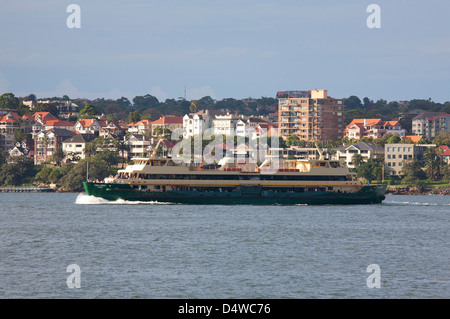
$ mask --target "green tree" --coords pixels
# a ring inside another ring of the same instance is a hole
[[[369,158],[366,162],[360,165],[357,169],[357,176],[360,177],[364,178],[369,181],[369,183],[373,180],[382,178],[382,168],[380,164]]]
[[[437,153],[436,149],[430,146],[424,154],[424,157],[426,160],[425,166],[425,170],[427,174],[431,181],[437,180],[440,176],[441,163],[440,158]]]
[[[94,118],[99,115],[101,115],[101,113],[94,105],[90,104],[87,103],[81,111],[80,109],[80,118],[86,119],[90,118]]]
[[[27,158],[23,156],[18,157],[10,158],[10,163],[4,164],[1,166],[0,173],[0,184],[17,186],[23,184],[28,183],[33,180],[36,174],[36,170],[34,165],[33,160]]]
[[[82,160],[78,163],[73,165],[70,170],[61,177],[60,183],[63,188],[68,191],[83,191],[83,187],[82,183],[88,178],[92,180],[99,179],[97,180],[102,180],[109,175],[107,168],[107,163],[94,157],[88,158]]]
[[[422,167],[421,163],[416,159],[413,158],[403,161],[403,165],[401,171],[402,175],[407,176],[411,176],[419,179],[420,180],[424,180],[428,177],[427,176],[425,172],[422,168]]]
[[[197,100],[193,100],[190,105],[189,109],[191,112],[192,113],[196,112],[197,110],[199,105],[199,101]]]
[[[361,154],[357,153],[356,153],[354,154],[353,154],[352,158],[352,162],[356,169],[357,168],[363,163],[363,158]]]
[[[400,142],[401,140],[400,136],[397,134],[394,135],[388,138],[387,143],[390,144],[395,144]]]
[[[118,141],[116,144],[116,149],[118,153],[121,153],[121,163],[122,169],[124,166],[124,162],[125,158],[124,154],[126,151],[128,155],[130,148],[126,141]]]
[[[58,147],[55,151],[52,156],[52,161],[54,162],[59,166],[61,166],[61,162],[64,160],[65,154],[61,147]]]
[[[111,168],[113,165],[117,165],[119,161],[117,154],[115,152],[111,151],[107,150],[109,151],[104,151],[99,153],[95,155],[95,158],[99,160],[103,160],[107,165],[108,173],[111,173]]]
[[[1,95],[0,96],[0,109],[18,109],[20,103],[18,98],[12,93],[5,93]]]
[[[355,109],[362,108],[362,104],[360,99],[356,96],[353,95],[343,101],[346,109]]]
[[[128,123],[135,123],[141,121],[141,116],[139,112],[137,111],[132,111],[134,112],[130,112],[128,117],[127,120]]]
[[[289,136],[288,136],[286,140],[286,145],[289,147],[293,146],[297,146],[300,145],[300,141],[301,141],[298,135],[293,134]]]

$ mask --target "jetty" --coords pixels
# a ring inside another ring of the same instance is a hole
[[[54,192],[55,190],[50,188],[42,187],[16,187],[10,186],[12,187],[0,187],[0,192]]]

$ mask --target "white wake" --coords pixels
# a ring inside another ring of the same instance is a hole
[[[100,197],[90,196],[84,193],[80,193],[77,197],[75,203],[75,204],[88,205],[136,205],[138,204],[143,205],[141,204],[150,205],[162,205],[173,204],[171,203],[152,201],[129,201],[121,199],[118,199],[114,201],[111,201]]]

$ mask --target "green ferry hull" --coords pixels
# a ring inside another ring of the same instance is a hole
[[[128,201],[159,202],[180,204],[213,205],[339,205],[372,204],[381,203],[385,198],[386,185],[375,185],[365,186],[357,192],[351,193],[339,193],[327,191],[285,192],[264,191],[254,188],[237,190],[230,192],[220,192],[178,191],[151,192],[135,189],[129,184],[112,184],[104,183],[82,182],[87,195],[91,196],[100,197],[107,200],[114,201],[120,199]]]

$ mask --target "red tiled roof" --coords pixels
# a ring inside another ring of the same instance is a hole
[[[441,114],[439,115],[434,116],[426,119],[430,120],[435,120],[440,117],[445,117],[450,116],[450,114]]]
[[[45,125],[48,126],[75,126],[75,123],[73,123],[68,121],[58,120],[60,119],[52,120],[54,119],[45,121]]]
[[[450,148],[448,146],[444,145],[443,145],[439,147],[438,148],[440,152],[439,155],[442,156],[450,156]]]
[[[414,143],[416,143],[422,139],[424,137],[421,135],[408,135],[403,138],[404,139],[409,139]]]
[[[375,125],[380,123],[381,121],[381,119],[353,119],[351,123],[348,125],[357,124],[362,124],[364,126],[369,126]],[[364,120],[367,123],[364,125]]]
[[[83,127],[89,127],[93,125],[94,121],[97,121],[94,119],[82,119],[78,121],[82,126]]]
[[[7,114],[2,117],[0,117],[0,121],[3,122],[15,122],[17,119],[22,118],[16,113],[12,112]]]
[[[152,124],[183,124],[183,119],[182,117],[174,116],[164,116],[159,119],[152,122]]]

